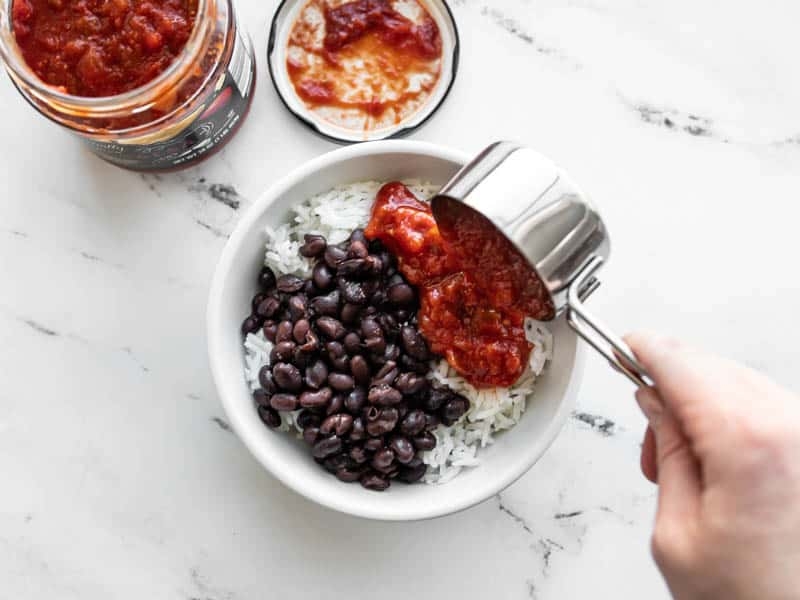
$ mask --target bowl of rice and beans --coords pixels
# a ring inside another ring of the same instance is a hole
[[[389,520],[432,518],[464,509],[496,494],[528,470],[553,441],[570,411],[579,381],[582,361],[575,336],[561,319],[551,320],[553,307],[541,284],[522,287],[516,256],[505,240],[474,228],[467,219],[443,238],[427,202],[467,161],[466,155],[435,145],[405,141],[381,141],[340,149],[307,163],[270,188],[245,214],[225,248],[213,280],[208,309],[208,340],[212,373],[232,427],[262,465],[287,486],[324,506],[362,517]]]

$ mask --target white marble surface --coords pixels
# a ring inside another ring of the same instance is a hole
[[[7,80],[0,81],[3,195],[0,201],[0,433],[0,598],[241,600],[255,598],[537,598],[668,598],[647,549],[656,491],[638,473],[638,449],[644,423],[632,400],[631,387],[595,357],[590,357],[579,408],[547,456],[515,485],[479,507],[432,523],[376,524],[331,513],[296,496],[267,475],[228,430],[208,372],[203,327],[208,283],[226,236],[256,194],[287,170],[333,147],[288,117],[273,91],[265,69],[266,26],[277,1],[247,0],[239,8],[259,52],[259,87],[250,118],[231,145],[204,165],[176,175],[144,177],[109,167],[27,106]],[[447,105],[416,137],[475,151],[496,138],[514,137],[534,146],[566,167],[602,207],[614,240],[614,254],[592,306],[619,330],[651,328],[689,337],[745,361],[797,389],[800,290],[795,266],[800,200],[800,82],[797,71],[799,6],[790,0],[719,2],[699,0],[452,0],[463,42],[462,71]],[[213,198],[211,184],[232,185],[238,193],[232,207]]]

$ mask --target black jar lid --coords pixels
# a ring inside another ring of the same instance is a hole
[[[270,75],[276,90],[283,103],[292,114],[317,134],[338,143],[349,143],[378,140],[406,136],[425,124],[446,100],[455,80],[459,64],[460,44],[458,29],[452,13],[445,0],[417,0],[437,23],[442,42],[441,67],[438,80],[430,95],[418,109],[397,123],[390,126],[368,130],[345,127],[325,119],[314,112],[298,95],[290,79],[287,67],[287,55],[288,39],[297,18],[310,0],[282,0],[274,15],[270,29],[267,56]]]

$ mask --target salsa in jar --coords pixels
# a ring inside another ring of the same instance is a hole
[[[100,157],[119,166],[142,171],[165,171],[191,166],[220,149],[238,128],[249,110],[255,79],[255,61],[249,39],[237,26],[230,0],[9,0],[0,17],[0,53],[15,84],[26,99],[43,114],[79,134]]]
[[[366,235],[369,239],[380,239],[398,258],[399,269],[408,280],[420,289],[419,328],[433,352],[444,356],[452,367],[476,387],[509,386],[516,382],[527,367],[532,347],[525,335],[525,319],[548,320],[556,313],[548,290],[522,255],[485,217],[469,209],[454,205],[447,210],[458,211],[441,220],[449,226],[443,231],[433,217],[430,205],[417,199],[405,185],[395,182],[384,185],[376,197]]]

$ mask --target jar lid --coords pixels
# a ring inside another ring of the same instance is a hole
[[[330,59],[324,44],[326,18],[322,8],[327,2],[336,9],[343,5],[361,3],[367,0],[283,0],[276,11],[271,24],[268,47],[268,64],[271,78],[280,98],[290,112],[319,135],[339,143],[371,141],[407,135],[423,125],[438,109],[447,97],[455,80],[459,61],[460,44],[458,30],[450,8],[444,0],[390,0],[391,7],[417,25],[429,17],[437,26],[441,44],[440,57],[410,62],[424,70],[417,72],[401,69],[400,76],[389,77],[386,71],[370,78],[369,55],[348,54],[344,60]],[[376,90],[387,97],[368,100],[362,90]],[[330,71],[324,81],[317,80],[329,67]],[[385,55],[376,56],[376,62],[387,60]],[[366,54],[371,48],[366,44],[361,48]],[[418,37],[424,36],[426,28],[422,26]]]

